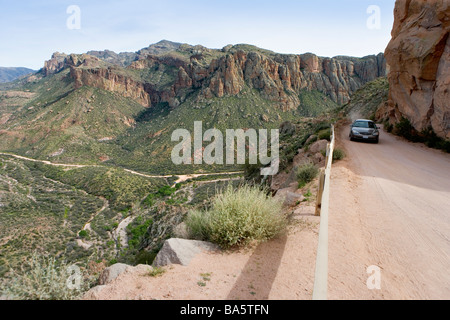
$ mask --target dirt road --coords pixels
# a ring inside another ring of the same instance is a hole
[[[332,172],[329,226],[329,270],[328,293],[330,299],[450,299],[450,155],[431,149],[419,144],[413,144],[383,132],[378,145],[368,143],[350,142],[348,138],[348,128],[344,127],[337,133],[338,144],[346,150],[347,158],[334,166]],[[372,266],[380,269],[378,274],[372,270],[370,274],[366,270]],[[379,284],[381,289],[374,288]]]
[[[243,171],[233,172],[206,173],[202,174],[174,175],[176,174],[168,175],[149,175],[141,173],[128,169],[122,169],[129,173],[143,177],[152,178],[164,178],[179,177],[174,183],[174,185],[187,181],[187,180],[200,177],[213,176],[217,175],[222,176],[234,175],[243,173]],[[43,160],[38,160],[30,158],[9,153],[0,152],[0,155],[10,156],[22,160],[34,162],[41,163],[57,167],[72,168],[101,167],[98,165],[91,165],[69,164],[63,164],[53,163],[49,161]]]

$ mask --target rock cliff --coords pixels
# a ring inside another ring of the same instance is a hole
[[[48,76],[56,73],[60,71],[66,67],[66,61],[67,55],[63,53],[55,52],[52,56],[50,60],[46,61],[42,70],[42,72],[44,76]]]
[[[344,57],[324,58],[309,53],[301,55],[283,55],[245,45],[228,46],[220,50],[207,49],[201,46],[173,45],[163,42],[164,46],[151,46],[138,52],[135,59],[126,68],[122,59],[110,52],[95,52],[95,57],[89,54],[77,55],[69,55],[55,54],[52,59],[46,62],[43,71],[44,75],[53,74],[66,67],[70,68],[72,77],[77,88],[85,85],[105,89],[134,99],[144,106],[151,106],[157,103],[166,102],[172,107],[176,107],[184,101],[188,95],[195,94],[198,100],[240,95],[245,88],[255,89],[266,99],[273,102],[283,110],[292,110],[300,105],[299,93],[304,90],[318,91],[328,96],[337,104],[343,104],[349,101],[351,94],[367,82],[386,75],[386,64],[383,54],[361,58]],[[120,57],[131,57],[121,52]]]
[[[65,59],[65,63],[70,69],[70,74],[74,81],[76,89],[85,85],[102,89],[120,94],[120,95],[134,99],[142,105],[147,107],[151,105],[149,93],[145,89],[145,84],[124,73],[121,68],[113,65],[106,65],[99,59],[93,56],[87,55],[74,55],[72,54]]]
[[[390,118],[392,122],[397,122],[402,117],[406,117],[419,132],[431,126],[438,136],[442,138],[450,138],[450,41],[449,33],[450,29],[450,2],[446,0],[397,0],[395,7],[395,20],[392,32],[392,38],[385,52],[385,56],[390,69],[388,77],[390,86],[389,102],[384,114]]]

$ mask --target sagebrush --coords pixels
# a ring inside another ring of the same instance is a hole
[[[13,275],[11,279],[2,291],[9,299],[18,300],[76,300],[80,298],[83,293],[89,289],[90,285],[90,281],[80,273],[78,280],[80,285],[75,285],[73,269],[73,265],[70,265],[65,262],[59,262],[56,258],[43,256],[35,252],[30,259],[22,267],[20,271],[12,271]]]
[[[344,150],[339,148],[336,148],[333,152],[333,161],[337,161],[342,160],[346,157],[346,154]]]
[[[319,172],[319,170],[313,163],[309,162],[297,168],[297,179],[299,184],[299,188],[301,188],[312,181],[316,178]]]
[[[189,213],[186,222],[187,228],[192,238],[211,241],[225,248],[244,246],[254,241],[262,241],[271,239],[282,232],[287,227],[287,219],[282,210],[282,203],[278,200],[268,196],[266,191],[257,187],[245,185],[238,188],[233,188],[230,184],[225,190],[214,198],[210,209],[202,211],[194,210]]]

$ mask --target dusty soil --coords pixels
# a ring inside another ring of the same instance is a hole
[[[340,144],[347,152],[347,158],[335,165],[332,171],[329,228],[329,278],[328,289],[329,299],[446,299],[450,298],[450,155],[415,144],[407,142],[402,139],[386,133],[382,133],[379,144],[356,142],[350,142],[348,138],[348,128],[344,126],[338,135]],[[368,266],[376,266],[380,268],[381,290],[368,290],[367,281],[370,276],[367,272]]]
[[[315,261],[318,233],[319,218],[313,216],[315,207],[310,204],[296,209],[295,221],[287,233],[277,238],[250,248],[232,252],[202,253],[196,256],[188,266],[173,265],[165,268],[165,273],[158,277],[151,277],[147,271],[127,272],[121,275],[113,282],[94,295],[85,298],[91,299],[110,300],[148,299],[167,300],[310,300],[314,281]]]

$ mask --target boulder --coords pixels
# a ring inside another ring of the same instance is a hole
[[[83,300],[100,300],[100,296],[99,295],[103,289],[104,289],[108,286],[104,285],[100,285],[91,289],[83,295]]]
[[[295,125],[291,122],[289,121],[285,121],[287,122],[283,122],[280,126],[280,134],[283,135],[292,135],[295,133],[296,129]]]
[[[166,240],[162,248],[155,259],[153,266],[156,267],[160,267],[175,264],[183,265],[184,266],[188,266],[192,259],[198,254],[204,251],[216,251],[220,249],[217,245],[207,242],[202,241],[173,238],[173,239]]]
[[[319,153],[314,154],[312,158],[313,159],[313,163],[317,165],[323,163],[321,162],[325,160],[325,158],[322,154],[322,153],[319,152]]]
[[[312,135],[306,140],[305,145],[309,145],[318,140],[318,136],[316,135]]]
[[[326,140],[321,140],[314,142],[310,147],[308,151],[313,154],[319,153],[327,149],[327,146],[329,142]]]
[[[298,203],[303,201],[304,200],[304,196],[300,194],[293,192],[292,188],[284,188],[286,189],[281,189],[276,193],[275,198],[275,199],[279,199],[283,202],[283,206],[290,208],[291,207],[295,207]]]
[[[102,273],[99,279],[99,284],[101,285],[105,285],[110,283],[116,279],[119,275],[127,271],[127,269],[131,266],[124,264],[119,263],[111,266],[105,269]]]

